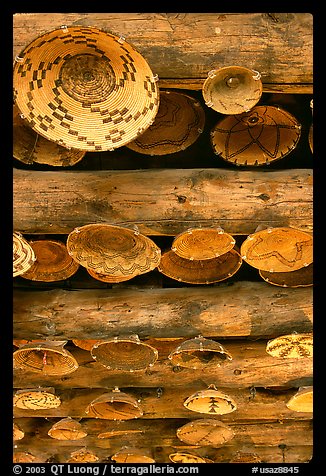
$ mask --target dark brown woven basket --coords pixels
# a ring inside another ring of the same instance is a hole
[[[262,93],[262,85],[261,76],[259,72],[244,67],[236,66],[229,66],[218,69],[215,69],[209,72],[207,78],[204,82],[202,89],[203,97],[207,106],[222,114],[239,114],[243,112],[248,111],[257,104],[261,97]]]
[[[71,26],[48,31],[28,44],[15,59],[13,75],[14,100],[20,112],[29,124],[38,134],[64,147],[90,151],[112,150],[131,142],[144,132],[153,122],[159,108],[159,90],[157,84],[158,76],[154,76],[145,58],[130,44],[123,38],[93,27]]]
[[[214,152],[220,157],[228,162],[242,166],[262,166],[283,158],[295,149],[299,141],[301,134],[301,126],[295,117],[288,112],[277,107],[271,106],[256,106],[248,112],[236,115],[231,115],[224,118],[217,123],[211,132],[211,141]]]

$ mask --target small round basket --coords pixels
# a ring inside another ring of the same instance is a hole
[[[84,438],[87,436],[87,432],[84,431],[81,424],[77,421],[70,417],[66,417],[68,418],[64,418],[57,422],[49,429],[48,434],[50,437],[59,440],[79,440]]]
[[[177,430],[177,436],[180,440],[188,445],[201,446],[220,446],[231,440],[235,435],[234,430],[221,421],[214,419],[198,419],[187,423]]]
[[[148,451],[141,450],[137,448],[123,448],[110,457],[111,459],[117,463],[135,463],[144,464],[155,463],[155,461],[150,455],[149,457]]]
[[[171,248],[176,254],[182,258],[192,260],[200,260],[213,259],[232,250],[236,242],[232,236],[218,228],[193,228],[181,233],[174,238]]]
[[[301,134],[301,126],[295,117],[288,112],[277,107],[271,106],[256,106],[248,112],[236,115],[228,116],[219,121],[211,131],[211,141],[214,153],[226,161],[241,166],[256,166],[267,165],[286,156],[295,149],[299,141]]]
[[[233,360],[231,355],[219,342],[199,336],[197,338],[191,339],[185,341],[172,352],[168,357],[173,365],[187,368],[200,369],[211,367],[220,366],[227,362]]]
[[[148,367],[152,367],[155,363],[158,357],[158,350],[146,343],[141,342],[138,335],[125,337],[123,336],[113,338],[105,341],[100,341],[95,344],[91,350],[91,354],[94,359],[106,368],[110,369],[128,371],[146,370]]]
[[[229,396],[221,392],[216,389],[215,385],[210,385],[207,389],[196,392],[189,397],[185,400],[183,405],[189,410],[196,412],[208,414],[213,415],[221,415],[233,412],[237,409],[237,405],[235,401]]]
[[[285,287],[292,287],[292,288],[313,286],[313,262],[307,266],[294,271],[282,272],[271,272],[260,270],[259,271],[260,276],[267,282],[273,285]]]
[[[266,352],[273,357],[282,358],[313,358],[313,333],[302,334],[298,334],[294,333],[277,337],[268,341],[266,347]]]
[[[177,452],[169,454],[169,459],[174,463],[185,464],[189,464],[194,463],[192,464],[205,463],[213,463],[213,461],[207,458],[201,457],[193,454],[182,452]]]
[[[239,114],[248,111],[258,103],[262,94],[262,85],[261,76],[259,72],[244,67],[236,66],[227,66],[219,69],[215,69],[209,72],[207,78],[204,82],[202,89],[203,97],[207,106],[222,114]]]
[[[85,448],[82,448],[71,453],[70,457],[67,461],[67,463],[93,463],[99,461],[99,458],[91,451]]]
[[[68,253],[72,256],[75,261],[86,268],[93,270],[99,273],[115,277],[129,278],[146,273],[156,268],[160,262],[161,254],[161,250],[150,238],[146,236],[126,228],[105,224],[91,224],[75,229],[68,235],[67,242]]]
[[[14,406],[21,409],[36,410],[54,409],[61,405],[61,399],[52,392],[48,390],[42,389],[28,389],[26,390],[20,390],[15,393],[13,401]]]
[[[212,259],[198,260],[191,260],[179,257],[174,251],[170,250],[163,253],[158,268],[159,271],[166,276],[175,280],[191,284],[210,284],[222,281],[227,279],[234,275],[239,269],[242,264],[242,260],[240,255],[234,248],[228,252],[218,257]]]
[[[160,103],[158,112],[152,125],[140,136],[134,141],[126,145],[130,149],[142,154],[155,155],[163,155],[176,153],[187,148],[195,142],[203,131],[205,124],[205,113],[200,103],[192,97],[184,93],[173,91],[164,91],[160,90]]]
[[[23,278],[35,281],[50,282],[60,281],[67,279],[76,273],[80,265],[70,256],[64,243],[56,240],[38,240],[29,242],[34,251],[36,259],[31,268],[22,275]]]
[[[13,277],[19,276],[23,274],[29,270],[32,266],[36,260],[36,256],[32,247],[26,239],[18,232],[14,232],[13,235]]]
[[[13,355],[15,365],[20,368],[35,372],[39,372],[48,375],[64,375],[72,373],[79,367],[78,363],[72,354],[63,347],[65,342],[47,341],[45,342],[37,342],[25,344],[16,350]]]
[[[289,409],[298,412],[306,412],[313,413],[313,386],[308,386],[306,387],[301,387],[296,393],[286,404]]]
[[[68,149],[59,145],[58,144],[43,137],[34,131],[26,121],[20,117],[18,108],[14,105],[13,130],[13,157],[23,163],[28,165],[35,164],[43,164],[57,167],[60,166],[72,166],[82,160],[85,155],[86,151],[74,149]]]
[[[248,236],[242,244],[240,250],[242,258],[245,261],[251,266],[260,270],[272,272],[284,272],[293,271],[309,265],[313,262],[313,239],[312,235],[303,231],[288,227],[277,227],[275,228],[269,228],[258,231]]]
[[[123,38],[93,27],[71,26],[49,31],[32,41],[15,59],[13,74],[14,100],[20,112],[29,124],[38,134],[64,147],[90,151],[98,151],[113,150],[134,140],[151,125],[158,111],[159,101],[158,77],[154,76],[145,58],[130,44]]]
[[[113,390],[105,393],[91,402],[87,407],[86,412],[89,418],[90,417],[113,420],[127,420],[141,417],[143,413],[142,409],[140,408],[138,400],[132,396],[120,391],[117,387]]]

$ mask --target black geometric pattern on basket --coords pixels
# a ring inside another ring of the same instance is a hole
[[[257,261],[261,260],[265,260],[268,258],[274,257],[278,259],[281,263],[289,267],[293,267],[298,261],[302,259],[303,251],[304,246],[312,246],[310,241],[295,242],[296,253],[294,259],[288,259],[282,255],[279,251],[275,250],[268,252],[262,253],[260,250],[259,253],[255,253],[255,248],[261,244],[265,240],[262,238],[257,236],[256,241],[247,251],[247,260],[253,260]]]
[[[284,357],[288,356],[291,352],[295,351],[301,357],[311,357],[312,353],[312,344],[311,337],[302,336],[294,338],[286,337],[282,337],[283,342],[275,342],[275,344],[269,345],[269,351],[277,351],[277,353],[280,357]]]

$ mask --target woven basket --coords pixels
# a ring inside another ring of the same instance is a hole
[[[18,441],[24,438],[25,434],[25,432],[15,423],[13,423],[13,439],[14,441]]]
[[[259,270],[260,276],[267,282],[273,285],[285,287],[290,287],[294,288],[299,287],[307,287],[313,285],[313,262],[307,266],[294,271],[282,272],[274,272],[272,273],[267,271]]]
[[[186,399],[183,404],[187,409],[195,412],[204,413],[212,415],[221,415],[233,412],[237,409],[237,405],[235,401],[230,397],[222,392],[218,391],[214,385],[210,385],[208,389],[196,392]]]
[[[188,422],[177,430],[177,436],[180,440],[188,445],[201,446],[219,446],[224,444],[231,440],[235,435],[233,429],[221,421],[214,419],[199,419]]]
[[[193,454],[182,452],[175,452],[177,453],[173,453],[169,454],[169,459],[174,463],[187,464],[191,464],[191,463],[195,464],[202,463],[213,463],[213,461],[207,458],[201,457]]]
[[[296,393],[286,404],[289,409],[298,412],[308,412],[313,413],[313,389],[312,385],[307,387],[301,387]]]
[[[77,421],[71,418],[72,417],[68,417],[62,419],[57,422],[49,429],[48,434],[50,437],[59,440],[78,440],[83,438],[87,436],[87,432],[82,429],[82,425]]]
[[[193,339],[186,340],[172,352],[168,357],[173,365],[187,368],[198,369],[206,368],[210,366],[217,367],[228,361],[232,360],[231,354],[218,342],[200,336]]]
[[[15,451],[13,455],[13,463],[31,463],[35,462],[36,457],[30,453],[22,451]]]
[[[21,118],[17,106],[14,106],[13,129],[13,157],[23,163],[30,165],[35,163],[38,164],[44,164],[52,166],[72,166],[82,160],[85,155],[86,151],[73,149],[69,150],[43,137],[35,132],[24,119]]]
[[[86,412],[89,417],[114,420],[127,420],[137,418],[142,416],[143,412],[139,405],[139,402],[134,397],[119,390],[116,387],[115,389],[102,395],[91,402],[87,407]]]
[[[48,32],[32,41],[15,59],[13,75],[14,97],[15,103],[31,127],[40,135],[65,147],[89,151],[112,150],[134,140],[150,126],[157,114],[159,103],[159,91],[156,83],[158,78],[154,76],[146,60],[133,46],[120,37],[92,27],[70,26]]]
[[[126,145],[128,148],[141,154],[158,155],[172,154],[184,150],[195,142],[203,131],[205,124],[205,113],[199,102],[190,96],[176,91],[160,91],[160,103],[158,112],[152,125],[139,137],[134,141]]]
[[[176,254],[182,258],[192,260],[201,260],[212,259],[224,254],[233,249],[236,242],[234,238],[230,234],[226,233],[220,228],[193,228],[179,234],[173,240],[171,248]]]
[[[128,277],[135,276],[146,273],[156,268],[160,262],[161,254],[161,250],[151,239],[146,236],[126,228],[104,224],[90,224],[75,229],[68,235],[67,242],[67,248],[69,253],[78,263],[86,268],[91,269],[99,273],[115,277]]]
[[[256,71],[246,68],[238,66],[229,66],[210,71],[207,78],[204,82],[202,89],[203,97],[207,106],[222,114],[239,114],[248,111],[257,104],[261,97],[262,93],[262,88],[261,75]]]
[[[59,407],[61,404],[61,399],[57,396],[51,391],[43,389],[29,389],[25,390],[20,390],[15,393],[13,401],[14,406],[21,409],[36,410],[53,409]]]
[[[274,228],[269,228],[258,231],[248,236],[242,244],[240,250],[242,258],[251,266],[260,270],[272,272],[284,272],[293,271],[309,265],[313,262],[313,239],[312,235],[303,231],[288,227],[278,227]]]
[[[14,361],[17,367],[34,372],[39,372],[45,375],[51,375],[56,376],[69,374],[75,371],[79,367],[78,363],[72,354],[64,348],[64,342],[48,341],[41,342],[28,343],[22,346],[15,351],[13,355]]]
[[[97,280],[105,283],[112,284],[128,281],[134,277],[134,275],[126,276],[113,276],[100,273],[99,273],[92,269],[87,269],[88,274],[93,278]]]
[[[245,166],[259,166],[268,164],[284,157],[295,149],[299,141],[301,134],[301,126],[295,117],[288,112],[277,107],[271,106],[257,106],[248,112],[237,115],[231,115],[224,118],[217,123],[211,132],[211,141],[214,152],[223,159],[236,165]]]
[[[100,341],[95,344],[92,349],[91,352],[92,357],[98,362],[109,369],[129,371],[145,370],[146,369],[153,366],[158,357],[158,351],[153,347],[139,340],[138,336],[130,336],[126,337],[120,336],[104,341]]]
[[[268,341],[266,347],[266,352],[274,357],[283,358],[313,358],[313,333],[299,334],[294,334],[285,335],[277,337]]]
[[[27,240],[18,232],[14,232],[13,235],[13,277],[19,276],[23,274],[29,270],[35,262],[36,258],[35,254],[31,246]]]
[[[53,282],[67,279],[76,273],[80,265],[70,256],[64,243],[56,240],[38,240],[29,242],[36,256],[36,260],[28,271],[22,275],[23,278],[35,281],[48,282]]]
[[[218,257],[212,259],[198,260],[190,260],[179,257],[174,251],[170,250],[163,253],[161,259],[158,269],[161,273],[173,279],[191,284],[210,284],[228,279],[238,271],[242,263],[241,255],[234,249],[233,249],[228,252]]]
[[[67,463],[93,463],[99,461],[99,458],[91,451],[85,448],[82,448],[71,453],[70,457],[67,461]]]
[[[230,463],[261,463],[262,461],[260,457],[257,454],[240,451],[239,450],[229,462]]]
[[[135,463],[144,464],[155,463],[155,460],[147,454],[145,454],[149,452],[147,451],[141,450],[137,448],[123,448],[110,457],[111,459],[117,463]]]

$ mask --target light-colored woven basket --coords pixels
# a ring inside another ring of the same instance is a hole
[[[14,406],[21,409],[36,410],[53,409],[58,407],[61,405],[61,401],[60,397],[56,396],[53,391],[46,390],[41,388],[39,389],[33,389],[19,390],[15,393],[13,401]]]
[[[69,255],[65,244],[57,240],[44,240],[30,241],[30,244],[35,254],[36,259],[31,268],[22,275],[23,278],[35,281],[48,282],[53,282],[67,279],[75,274],[79,268],[79,264]]]
[[[81,423],[77,421],[70,417],[61,419],[57,422],[49,429],[48,434],[50,437],[59,440],[79,440],[84,438],[87,436],[87,432],[83,430]]]
[[[67,246],[68,252],[75,261],[86,268],[91,269],[99,273],[115,277],[129,278],[146,273],[156,268],[160,262],[161,254],[161,250],[150,238],[135,231],[123,227],[105,224],[90,224],[75,229],[68,235],[67,242]]]
[[[232,357],[225,347],[216,341],[199,336],[185,341],[181,344],[173,351],[172,351],[168,357],[173,365],[187,368],[200,369],[210,367],[217,367],[227,362],[232,360]]]
[[[67,463],[94,463],[100,460],[99,459],[92,451],[91,451],[85,448],[82,448],[72,452],[68,460],[67,459]]]
[[[135,463],[144,464],[155,463],[155,461],[149,454],[149,450],[143,450],[136,448],[129,448],[125,447],[127,448],[123,448],[110,457],[111,459],[117,463]]]
[[[298,287],[307,287],[313,285],[313,262],[309,265],[294,271],[282,272],[271,272],[260,270],[259,271],[260,276],[267,282],[270,284],[278,286],[295,288]]]
[[[219,446],[224,444],[231,440],[235,435],[233,429],[221,421],[214,419],[198,419],[189,422],[177,429],[177,436],[180,440],[188,445],[201,446]]]
[[[239,114],[249,110],[257,104],[261,97],[262,93],[262,85],[261,76],[259,72],[244,67],[236,66],[227,66],[219,69],[215,69],[209,72],[207,78],[204,82],[202,89],[203,97],[207,106],[222,114]]]
[[[299,389],[290,399],[286,404],[289,409],[298,412],[306,412],[313,413],[313,386],[308,386],[306,387],[300,387]]]
[[[277,337],[268,341],[266,347],[266,352],[274,357],[283,358],[313,358],[313,333],[300,334],[294,333]]]
[[[209,463],[213,463],[213,461],[207,458],[201,457],[193,454],[182,452],[177,452],[169,454],[169,458],[173,463],[188,464]]]
[[[212,259],[224,254],[233,249],[236,242],[234,238],[229,234],[225,232],[220,228],[191,228],[175,236],[172,243],[171,248],[176,254],[182,258],[192,260],[201,260]]]
[[[86,409],[86,414],[90,417],[114,420],[127,420],[141,417],[144,414],[137,399],[130,395],[120,391],[117,387],[113,390],[105,393],[91,402]]]
[[[29,270],[32,266],[36,260],[36,257],[33,249],[27,240],[18,232],[14,232],[13,235],[13,277],[19,276],[23,274]]]
[[[178,91],[165,91],[160,91],[160,103],[158,112],[152,125],[140,136],[135,140],[126,145],[128,148],[141,154],[158,155],[172,154],[184,150],[193,144],[204,130],[205,122],[205,113],[200,103],[192,97]]]
[[[134,275],[126,276],[116,276],[108,275],[96,272],[95,270],[88,268],[87,271],[89,275],[93,278],[97,280],[105,283],[112,284],[128,281],[134,277]]]
[[[130,44],[123,38],[93,27],[70,26],[47,32],[27,45],[15,59],[13,75],[14,100],[20,112],[29,124],[38,134],[67,148],[91,151],[112,150],[134,140],[146,130],[153,122],[159,108],[159,92],[157,84],[158,77],[154,76],[145,58]]]
[[[158,351],[152,346],[144,342],[141,342],[138,336],[134,335],[135,336],[121,336],[106,340],[97,342],[91,350],[91,354],[94,359],[102,365],[109,369],[131,371],[145,370],[154,365],[158,357]]]
[[[213,415],[221,415],[233,412],[237,409],[237,405],[233,398],[217,390],[214,385],[210,385],[207,389],[196,392],[190,396],[185,400],[183,405],[189,410],[196,412],[208,414]]]
[[[276,227],[274,228],[269,228],[258,231],[248,236],[242,244],[240,248],[240,252],[243,260],[253,267],[264,271],[275,272],[284,272],[293,271],[309,265],[313,262],[313,239],[312,235],[303,231],[289,227]]]
[[[211,141],[214,153],[228,162],[242,166],[258,166],[267,165],[286,156],[295,149],[299,141],[301,134],[301,126],[295,117],[288,112],[277,107],[271,106],[257,106],[248,112],[236,115],[231,115],[224,118],[215,125],[211,132]]]

